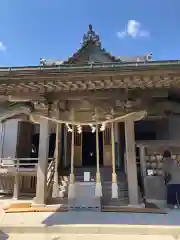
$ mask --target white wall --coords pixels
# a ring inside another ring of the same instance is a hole
[[[5,157],[3,158],[10,157],[15,157],[16,155],[17,138],[18,130],[18,125],[19,119],[10,119],[1,124],[1,130],[4,130],[2,131],[1,132],[1,157]]]

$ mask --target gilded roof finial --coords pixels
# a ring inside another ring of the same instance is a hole
[[[95,31],[93,29],[92,24],[89,24],[87,33],[85,35],[84,33],[83,40],[83,44],[88,43],[86,42],[91,41],[98,45],[101,45],[99,35],[95,33]]]

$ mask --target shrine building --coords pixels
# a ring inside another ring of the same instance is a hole
[[[117,57],[106,51],[102,46],[100,37],[93,29],[91,24],[86,32],[83,37],[79,50],[65,61],[47,60],[41,57],[39,66],[5,67],[0,67],[0,147],[1,151],[0,174],[0,191],[4,194],[11,194],[15,200],[23,196],[31,196],[35,205],[39,205],[66,202],[76,199],[82,182],[93,191],[94,197],[101,200],[100,203],[104,206],[139,205],[144,198],[150,201],[165,202],[165,190],[162,173],[162,154],[165,149],[170,149],[174,158],[178,158],[180,153],[180,65],[180,60],[154,61],[152,53],[148,53],[143,56]]]

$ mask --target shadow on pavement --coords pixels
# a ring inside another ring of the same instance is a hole
[[[0,240],[7,240],[9,237],[9,235],[1,231],[0,232]]]
[[[91,212],[80,212],[71,211],[67,212],[58,212],[54,213],[46,218],[46,219],[42,221],[42,224],[45,224],[46,226],[61,225],[65,225],[86,224],[116,224],[147,225],[160,225],[179,226],[180,224],[180,212],[178,211],[179,212],[172,211],[171,213],[167,214],[159,214],[129,213],[113,213]]]

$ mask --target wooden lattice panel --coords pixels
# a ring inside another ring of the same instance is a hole
[[[111,127],[109,126],[107,126],[103,132],[104,141],[104,145],[111,145]]]

